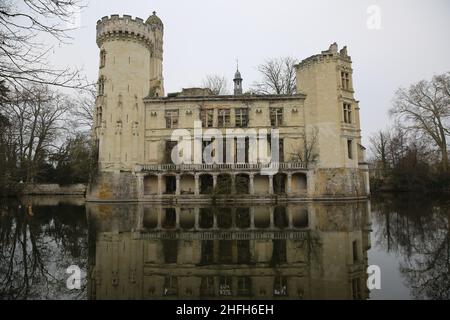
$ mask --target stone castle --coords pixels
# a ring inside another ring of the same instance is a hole
[[[252,201],[334,199],[364,198],[370,195],[368,169],[361,140],[359,105],[353,94],[352,61],[345,47],[340,50],[335,42],[326,50],[301,61],[296,67],[297,93],[292,95],[264,95],[243,93],[243,80],[239,70],[234,75],[234,95],[214,95],[211,90],[203,88],[190,88],[165,96],[163,70],[163,39],[164,25],[154,12],[147,20],[117,15],[102,18],[97,24],[97,43],[100,50],[100,64],[94,122],[94,133],[98,154],[98,175],[90,186],[87,195],[88,201],[209,201],[213,198]],[[194,135],[196,123],[200,123],[205,139],[192,139],[192,153],[180,163],[174,163],[171,156],[177,142],[171,138],[175,130],[181,129]],[[207,137],[210,129],[225,133],[229,129],[253,130],[259,132],[266,129],[269,134],[265,146],[258,142],[256,150],[248,138],[222,141],[216,136]],[[272,141],[277,141],[278,158],[275,164],[253,156],[266,149],[268,160],[273,154]],[[213,163],[193,161],[200,154],[205,154],[206,149],[215,159]],[[278,129],[278,140],[270,136],[270,129]],[[269,167],[277,169],[269,174],[263,171]],[[219,157],[223,148],[225,157]]]

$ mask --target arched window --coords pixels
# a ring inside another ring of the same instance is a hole
[[[100,96],[104,94],[105,82],[105,77],[101,76],[99,79],[98,84],[98,95]]]

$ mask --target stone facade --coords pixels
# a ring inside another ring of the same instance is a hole
[[[102,18],[97,25],[97,43],[100,49],[99,87],[95,113],[95,135],[98,149],[99,175],[88,191],[88,201],[208,201],[214,199],[239,199],[245,201],[321,199],[328,198],[353,198],[366,197],[370,194],[367,165],[364,160],[359,117],[359,104],[354,97],[351,60],[346,48],[339,50],[337,44],[332,44],[329,49],[302,61],[296,67],[298,93],[293,95],[270,95],[242,94],[242,78],[240,72],[236,71],[234,95],[213,95],[209,89],[191,88],[164,96],[163,65],[163,24],[154,12],[145,23],[142,19],[116,15]],[[250,134],[241,144],[236,138],[224,143],[213,134],[208,135],[212,128],[224,135],[229,128],[259,133],[266,129],[270,135],[273,128],[279,132],[279,161],[274,164],[276,170],[270,174],[263,171],[274,166],[270,164],[271,136],[264,146],[259,143],[253,146]],[[183,154],[183,162],[174,164],[171,151],[174,145],[173,132],[180,129],[192,136],[189,147],[189,159]],[[196,158],[208,147],[206,142],[209,138],[214,158],[223,148],[226,158],[215,157],[212,164]],[[203,141],[194,137],[198,129],[203,133]],[[266,148],[266,159],[256,158]],[[243,150],[245,156],[240,158],[238,150]]]

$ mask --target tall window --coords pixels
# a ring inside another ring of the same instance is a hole
[[[235,109],[235,119],[236,127],[247,127],[248,123],[248,110],[245,108],[238,108],[240,109]]]
[[[353,159],[353,145],[352,140],[348,139],[350,140],[347,140],[347,145],[348,157],[349,159]]]
[[[348,90],[350,89],[350,76],[348,72],[341,72],[341,80],[342,88]]]
[[[104,95],[105,85],[105,78],[106,77],[102,76],[99,78],[98,85],[98,94],[99,96]]]
[[[103,68],[106,64],[106,52],[105,50],[101,50],[100,53],[100,68]]]
[[[166,110],[165,114],[166,124],[166,128],[177,128],[178,126],[179,115],[179,111],[177,110]]]
[[[358,245],[356,240],[352,242],[353,261],[353,262],[357,262],[359,260],[358,253]]]
[[[218,112],[218,127],[229,127],[230,125],[230,109],[219,109]]]
[[[275,127],[283,125],[283,109],[281,108],[270,108],[270,116],[271,126],[273,126]]]
[[[214,110],[215,109],[205,109],[201,111],[201,116],[202,126],[205,127],[211,127],[213,126]]]
[[[343,103],[343,109],[344,123],[351,124],[352,122],[352,108],[351,104],[347,103]]]
[[[102,124],[102,108],[100,105],[97,110],[97,126],[101,126]]]

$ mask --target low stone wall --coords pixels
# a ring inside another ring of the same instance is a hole
[[[58,185],[60,184],[25,184],[21,189],[20,193],[23,195],[82,195],[84,196],[86,192],[86,185],[82,184],[78,184],[63,186]]]

